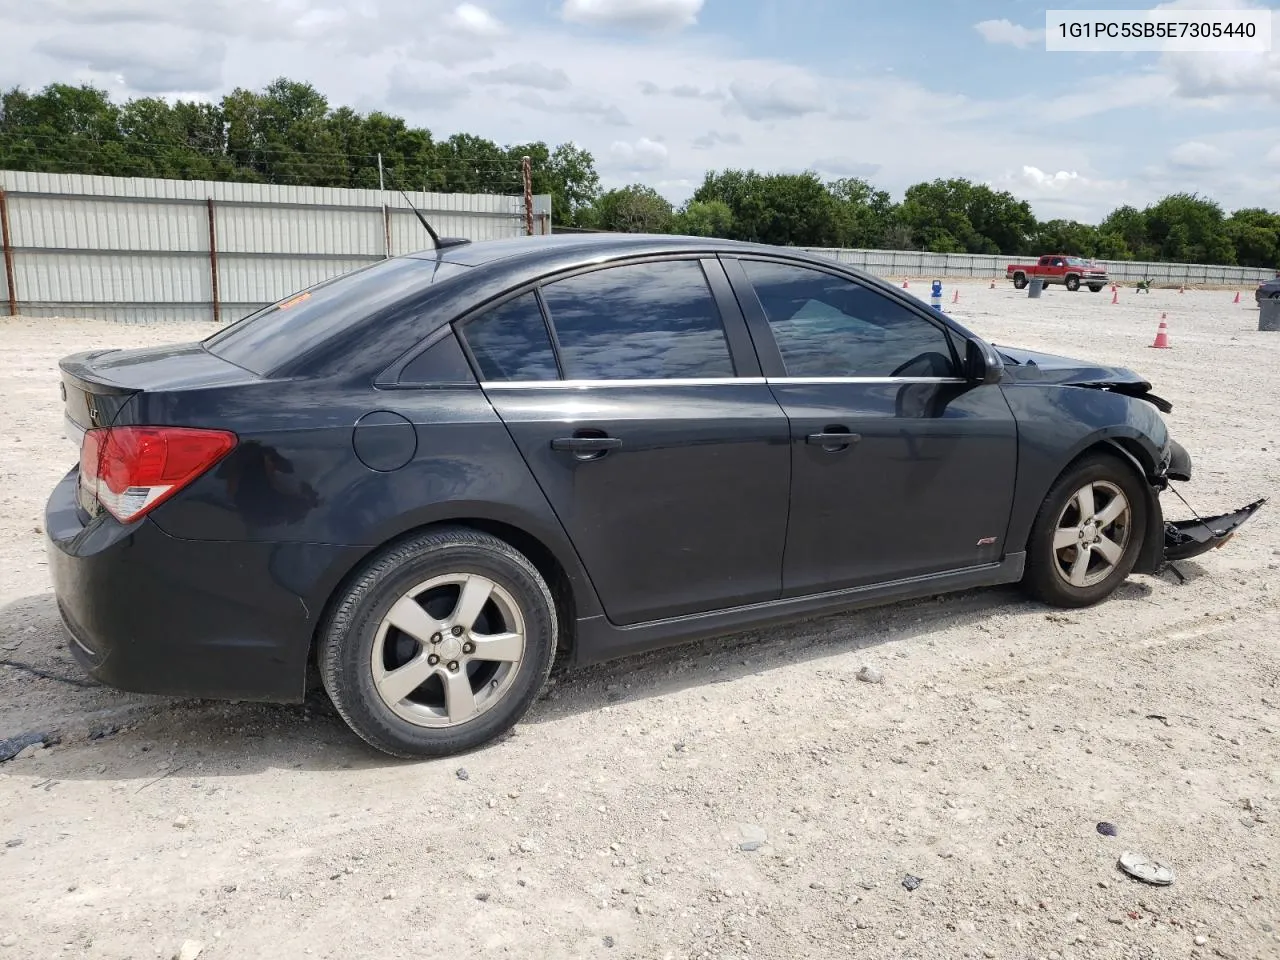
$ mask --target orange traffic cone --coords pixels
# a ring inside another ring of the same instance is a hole
[[[1115,282],[1114,281],[1111,285],[1111,289],[1113,293],[1113,294],[1117,292],[1117,286]]]
[[[1151,348],[1166,349],[1170,348],[1167,331],[1167,324],[1164,318],[1164,314],[1162,314],[1162,318],[1160,322],[1155,340]]]
[[[992,279],[990,285],[990,289],[995,289],[996,287],[996,283],[994,279]]]
[[[1180,285],[1179,291],[1178,291],[1180,295],[1185,293],[1185,285]]]
[[[1240,292],[1237,291],[1234,298],[1233,303],[1238,305],[1240,302]]]
[[[1118,304],[1118,290],[1117,292],[1113,286],[1113,298],[1111,302],[1113,304]]]
[[[952,303],[959,303],[959,292],[958,287],[954,293]]]
[[[902,289],[905,290],[909,287],[910,287],[910,284],[904,279],[902,282]]]

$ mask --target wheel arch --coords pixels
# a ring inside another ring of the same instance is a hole
[[[1141,573],[1156,573],[1163,565],[1164,518],[1159,498],[1160,487],[1153,484],[1153,477],[1157,474],[1159,455],[1148,439],[1134,428],[1114,427],[1094,434],[1080,442],[1039,494],[1039,503],[1043,503],[1049,492],[1062,476],[1086,458],[1100,453],[1111,456],[1128,467],[1145,492],[1143,544],[1134,571]],[[1023,550],[1030,550],[1031,531],[1029,528]]]
[[[350,585],[373,558],[403,542],[429,531],[447,528],[463,528],[486,533],[505,542],[525,556],[545,579],[555,601],[560,630],[556,658],[572,656],[576,642],[576,621],[584,617],[598,615],[600,609],[596,593],[576,553],[567,541],[559,542],[526,518],[508,516],[480,508],[466,509],[460,505],[455,511],[406,523],[338,568],[330,571],[316,591],[314,608],[317,612],[311,634],[307,660],[308,665],[315,663],[318,640],[333,611]]]

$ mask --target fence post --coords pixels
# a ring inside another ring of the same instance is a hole
[[[530,236],[534,235],[533,214],[533,202],[531,176],[531,160],[530,156],[523,156],[522,161],[522,169],[524,196],[524,202],[526,234]]]
[[[17,307],[17,298],[9,217],[7,203],[7,192],[0,186],[0,241],[3,247],[3,256],[10,314],[16,316],[18,312]]]
[[[208,227],[213,319],[215,323],[221,323],[220,300],[219,271],[217,253],[216,224],[215,204],[214,200],[211,196],[207,198],[207,211]]]

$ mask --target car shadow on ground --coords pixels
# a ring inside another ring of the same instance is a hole
[[[0,651],[18,629],[21,641],[0,668],[0,740],[31,731],[49,735],[59,745],[37,769],[24,760],[12,760],[0,767],[7,773],[40,772],[50,781],[94,779],[138,781],[138,790],[171,775],[208,777],[239,776],[271,769],[313,771],[377,769],[405,764],[368,748],[345,725],[313,677],[303,704],[277,704],[173,699],[126,694],[92,682],[65,652],[62,630],[51,593],[25,598],[0,610]],[[908,664],[918,644],[939,628],[982,630],[994,615],[1001,617],[1001,632],[1025,631],[1029,642],[1044,617],[1070,615],[1024,599],[1016,588],[1003,587],[970,591],[796,622],[771,629],[737,633],[576,670],[558,670],[519,726],[557,722],[607,706],[659,698],[692,688],[733,681],[788,666],[865,650],[867,656],[844,668],[854,673],[863,661],[877,664],[891,677],[894,662]],[[1141,602],[1152,592],[1149,584],[1136,578],[1123,585],[1107,603]],[[1194,564],[1183,564],[1188,581],[1198,573]],[[480,750],[501,748],[504,737]]]

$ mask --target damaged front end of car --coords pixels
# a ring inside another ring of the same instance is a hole
[[[1222,547],[1234,537],[1236,533],[1266,502],[1266,498],[1261,498],[1233,512],[1209,517],[1202,517],[1197,514],[1191,519],[1175,521],[1163,520],[1163,547],[1160,562],[1161,569],[1171,563],[1189,559]],[[1175,441],[1170,440],[1168,454],[1163,465],[1163,489],[1171,481],[1188,482],[1191,478],[1191,459],[1185,449]]]
[[[1170,521],[1165,519],[1159,496],[1174,482],[1190,482],[1192,471],[1191,455],[1178,442],[1168,437],[1154,471],[1145,466],[1124,446],[1115,443],[1116,451],[1126,457],[1147,476],[1150,485],[1144,546],[1133,571],[1156,575],[1173,563],[1195,557],[1224,546],[1266,502],[1265,497],[1232,512],[1210,517],[1201,517],[1176,490],[1172,491],[1193,514],[1193,519]],[[1152,383],[1127,368],[1088,362],[1025,349],[998,346],[1008,374],[1015,380],[1069,386],[1118,394],[1150,404],[1163,415],[1172,411],[1172,403],[1152,392]]]

